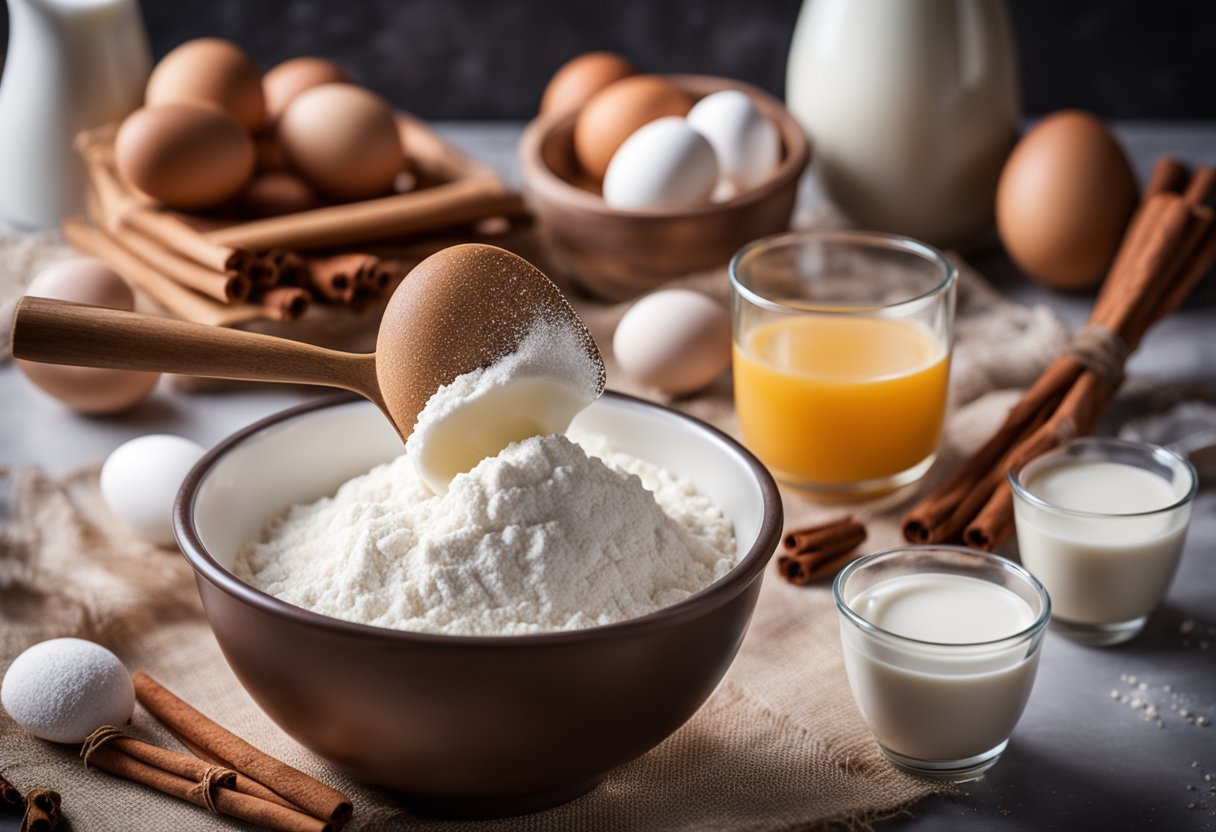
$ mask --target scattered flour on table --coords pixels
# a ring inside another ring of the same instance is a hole
[[[405,630],[467,635],[503,635],[583,628],[644,615],[703,589],[732,568],[737,558],[732,526],[719,509],[686,480],[669,471],[589,442],[591,454],[564,436],[547,434],[518,442],[453,479],[447,493],[437,497],[419,480],[407,453],[343,485],[333,497],[293,507],[268,527],[262,540],[246,547],[237,558],[236,575],[284,601],[336,618]]]

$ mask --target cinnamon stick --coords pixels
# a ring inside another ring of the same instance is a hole
[[[304,258],[296,252],[285,249],[273,249],[264,255],[276,266],[278,273],[278,284],[286,286],[306,286],[308,282],[308,269]]]
[[[260,302],[268,317],[274,320],[291,321],[300,318],[307,310],[311,303],[311,297],[308,291],[302,287],[290,286],[280,286],[260,294]]]
[[[201,295],[169,279],[143,261],[106,232],[78,218],[65,218],[61,224],[61,231],[69,245],[81,253],[98,258],[115,270],[128,282],[163,307],[183,319],[205,324],[226,326],[269,317],[268,311],[253,304],[223,304]]]
[[[118,230],[113,236],[140,258],[166,276],[200,293],[229,304],[243,302],[249,295],[252,284],[249,278],[237,271],[221,273],[182,257],[163,247],[158,243],[136,232],[128,230]]]
[[[1184,198],[1193,205],[1206,205],[1216,190],[1216,168],[1209,166],[1197,166],[1193,174],[1190,183],[1184,193]]]
[[[796,586],[803,586],[834,576],[849,563],[861,556],[859,551],[849,551],[825,560],[816,560],[813,556],[799,555],[784,555],[778,558],[778,568],[781,575],[790,583]]]
[[[297,249],[338,247],[371,240],[425,233],[469,224],[487,217],[520,215],[525,211],[520,195],[509,192],[497,178],[481,177],[448,182],[418,191],[347,204],[324,207],[296,214],[247,222],[208,232],[206,236],[211,243],[232,248],[265,249],[278,247]]]
[[[248,276],[254,289],[268,289],[280,284],[280,272],[278,264],[273,258],[265,255],[248,254],[243,262],[243,270]]]
[[[824,524],[807,527],[789,532],[783,540],[783,553],[778,559],[778,571],[787,581],[800,586],[834,574],[846,564],[859,555],[855,551],[866,538],[866,529],[853,516],[847,516]]]
[[[294,809],[300,809],[260,783],[239,772],[234,772],[233,788],[237,791]],[[223,762],[212,753],[170,730],[176,740],[191,752],[195,757],[213,764],[222,766]]]
[[[345,795],[302,772],[266,754],[220,726],[177,697],[145,673],[136,671],[133,678],[137,700],[154,716],[173,731],[213,754],[231,768],[259,782],[314,816],[341,824],[351,815],[352,805]]]
[[[18,789],[4,777],[0,775],[0,811],[6,811],[19,812],[24,810],[25,801]]]
[[[964,528],[968,520],[957,516],[960,504],[979,489],[987,476],[1007,454],[1010,446],[1027,436],[1045,420],[1044,411],[1055,407],[1082,372],[1082,366],[1075,356],[1067,355],[1056,359],[1031,387],[1020,402],[1012,408],[992,438],[941,485],[924,498],[904,518],[901,529],[906,540],[920,544],[944,543]]]
[[[20,828],[20,832],[55,832],[59,827],[62,819],[61,814],[61,795],[54,790],[38,788],[29,791],[25,796],[25,811]]]
[[[204,768],[204,776],[196,780],[171,772],[132,756],[107,744],[93,750],[89,757],[89,764],[120,778],[140,784],[209,810],[279,832],[333,832],[333,824],[303,812],[232,790],[225,785],[232,783],[232,773],[198,761]]]
[[[309,277],[309,285],[324,299],[337,303],[349,303],[354,295],[357,275],[375,261],[374,256],[360,253],[344,253],[322,257],[309,257],[305,259]]]
[[[1185,186],[1190,174],[1186,166],[1173,157],[1164,156],[1156,162],[1146,185],[1142,198],[1142,202],[1155,193],[1168,192],[1180,193]]]

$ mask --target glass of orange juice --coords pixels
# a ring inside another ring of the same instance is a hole
[[[734,397],[743,440],[782,482],[813,491],[859,496],[892,490],[920,478],[933,462],[945,415],[953,329],[956,269],[937,249],[906,237],[862,231],[820,230],[771,236],[747,245],[731,261]]]

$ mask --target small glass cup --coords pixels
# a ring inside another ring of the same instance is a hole
[[[896,767],[922,777],[959,782],[976,779],[997,762],[1025,706],[1035,678],[1041,643],[1052,605],[1042,584],[1023,568],[999,556],[964,547],[941,546],[912,546],[858,558],[839,573],[832,588],[839,615],[845,666],[855,701],[885,755]],[[883,617],[883,609],[896,620],[880,627],[873,619]],[[913,638],[895,631],[931,633],[932,638]]]
[[[1076,641],[1097,647],[1125,642],[1137,635],[1166,593],[1180,559],[1198,481],[1194,467],[1181,455],[1156,445],[1108,438],[1080,438],[1008,472],[1013,493],[1016,531],[1021,562],[1046,585],[1053,599],[1053,629]],[[1054,473],[1054,489],[1087,488],[1089,506],[1096,500],[1111,510],[1086,511],[1060,506],[1043,492],[1043,478]],[[1116,477],[1119,470],[1108,467],[1111,463],[1136,469],[1152,479],[1139,483]],[[1150,508],[1137,511],[1136,502]]]
[[[743,441],[779,479],[795,487],[836,495],[866,495],[889,491],[918,479],[932,465],[944,420],[953,332],[956,269],[937,249],[905,237],[874,232],[818,230],[767,237],[745,246],[731,261],[734,391]]]

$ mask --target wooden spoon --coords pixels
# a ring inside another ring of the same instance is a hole
[[[324,385],[353,391],[373,402],[386,414],[404,440],[411,434],[420,411],[435,390],[516,350],[537,318],[571,327],[598,371],[597,391],[603,391],[605,377],[601,355],[585,325],[554,284],[528,261],[495,246],[467,243],[446,249],[427,258],[410,272],[391,298],[381,321],[375,354],[357,354],[332,350],[277,337],[35,297],[24,297],[17,306],[12,337],[13,356],[43,363],[164,372],[222,378]]]

